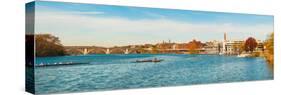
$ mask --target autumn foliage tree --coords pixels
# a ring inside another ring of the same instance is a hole
[[[245,41],[244,46],[244,48],[246,52],[250,52],[248,51],[253,52],[256,47],[257,47],[258,43],[255,41],[257,40],[252,37],[250,37]]]
[[[191,54],[198,53],[199,51],[197,50],[203,47],[203,44],[199,41],[194,40],[190,41],[187,45],[187,50],[188,48]]]
[[[36,56],[42,57],[47,56],[60,56],[65,55],[65,53],[64,48],[60,42],[59,38],[49,34],[37,34],[39,35],[35,35],[36,51]]]
[[[268,51],[268,53],[273,55],[274,53],[274,44],[273,46],[274,42],[274,33],[271,33],[265,43],[266,48]]]
[[[265,48],[266,46],[265,50],[266,48],[265,56],[266,60],[271,64],[275,63],[274,62],[274,33],[271,33],[267,39],[265,43]]]

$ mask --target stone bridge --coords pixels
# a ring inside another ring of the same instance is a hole
[[[133,54],[146,53],[150,54],[151,53],[183,53],[189,52],[189,50],[187,49],[174,49],[176,48],[168,49],[159,49],[143,48],[139,48],[123,47],[114,47],[108,48],[102,47],[86,46],[66,46],[64,47],[67,53],[71,55],[78,55],[97,54]],[[200,51],[202,52],[206,50],[202,49],[198,49],[198,51]]]
[[[134,48],[117,47],[109,48],[99,47],[83,46],[66,46],[64,47],[67,53],[73,55],[77,55],[84,54],[82,55],[91,54],[127,54],[138,53],[138,49]]]

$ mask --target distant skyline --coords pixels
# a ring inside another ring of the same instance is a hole
[[[136,7],[118,6],[104,5],[90,4],[72,3],[58,2],[36,1],[35,20],[35,33],[47,33],[59,37],[63,45],[68,46],[91,46],[91,45],[108,47],[115,46],[121,46],[133,44],[153,44],[165,41],[171,40],[172,42],[185,43],[193,39],[196,39],[204,42],[214,40],[223,40],[223,33],[226,32],[228,39],[237,40],[244,40],[249,37],[253,37],[259,40],[265,40],[268,35],[273,31],[273,16],[263,15],[238,14],[230,13],[206,12],[198,11],[180,10],[168,9],[148,8]]]

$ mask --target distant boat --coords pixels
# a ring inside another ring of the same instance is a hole
[[[134,62],[138,63],[151,62],[160,62],[165,60],[156,59],[156,58],[152,60],[137,60]]]

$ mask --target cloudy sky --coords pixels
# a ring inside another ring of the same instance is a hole
[[[226,32],[229,40],[243,40],[249,37],[254,37],[257,39],[262,40],[266,39],[267,35],[273,31],[273,16],[261,15],[238,14],[206,12],[198,11],[179,10],[133,7],[115,6],[101,5],[89,4],[67,3],[55,2],[37,1],[35,5],[35,33],[46,33],[55,35],[61,40],[62,44],[67,46],[80,45],[90,45],[110,47],[113,46],[119,46],[133,44],[156,43],[164,41],[162,40],[182,43],[183,42],[187,42],[193,39],[204,41],[202,42],[213,40],[223,40],[223,33]]]

